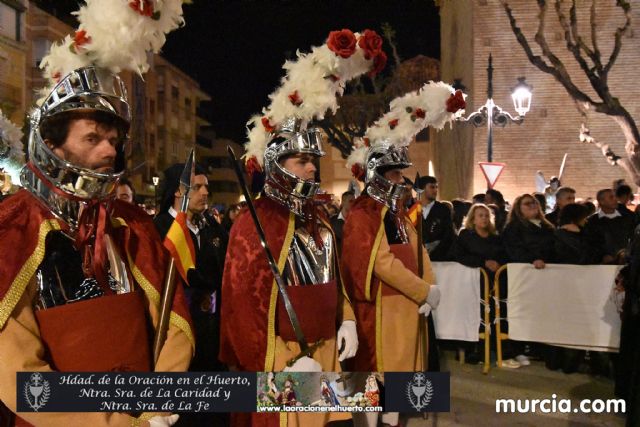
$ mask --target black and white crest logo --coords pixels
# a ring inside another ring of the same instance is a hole
[[[45,380],[41,374],[36,372],[36,373],[31,374],[28,381],[25,383],[23,391],[25,399],[30,407],[36,412],[46,404],[49,399],[50,391],[49,382]]]
[[[415,373],[411,381],[408,382],[406,388],[406,395],[411,405],[418,411],[420,411],[429,405],[433,396],[434,390],[431,381],[427,379],[423,373]]]

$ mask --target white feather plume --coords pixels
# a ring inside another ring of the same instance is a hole
[[[78,31],[85,31],[89,40],[77,47],[72,36],[68,36],[59,44],[54,44],[49,54],[43,58],[40,67],[44,69],[44,77],[48,79],[48,87],[41,91],[48,93],[59,79],[75,69],[92,64],[116,73],[129,69],[141,75],[149,69],[148,52],[158,53],[166,40],[166,34],[184,24],[182,16],[182,0],[86,0],[86,4],[73,14],[78,16],[79,26]],[[153,17],[141,13],[144,7],[153,12]]]
[[[246,152],[244,156],[246,160],[255,157],[261,167],[263,163],[263,155],[268,143],[274,135],[262,124],[263,119],[268,119],[269,125],[275,128],[287,118],[295,117],[308,122],[314,119],[322,120],[327,111],[334,113],[338,109],[337,96],[342,94],[348,81],[357,77],[371,70],[373,66],[373,59],[365,59],[364,50],[357,45],[354,53],[349,58],[341,58],[325,44],[319,47],[313,47],[310,53],[303,53],[297,52],[297,60],[284,62],[283,69],[287,72],[280,85],[269,97],[271,104],[263,110],[262,115],[253,116],[247,124],[247,131],[248,141],[245,145]],[[301,101],[300,105],[295,105],[290,98],[295,93]],[[354,33],[356,40],[360,37],[360,33]]]
[[[0,109],[0,151],[4,152],[9,147],[9,152],[5,161],[13,161],[21,164],[24,163],[24,153],[22,141],[23,133],[20,128],[5,116]]]
[[[366,156],[368,149],[367,145],[365,145],[363,138],[355,138],[353,142],[353,149],[351,153],[347,159],[346,166],[350,169],[354,164],[364,165],[366,160]]]
[[[396,98],[390,102],[390,110],[382,116],[365,131],[364,140],[373,146],[383,141],[387,141],[398,146],[408,146],[422,129],[430,126],[436,129],[442,129],[446,124],[451,122],[464,113],[463,109],[452,112],[447,111],[447,102],[456,92],[453,87],[445,83],[431,81],[418,90]],[[351,168],[355,163],[363,166],[366,160],[366,146],[363,150],[363,143],[354,144],[354,149],[347,161],[347,167]]]

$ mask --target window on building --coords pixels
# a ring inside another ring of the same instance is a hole
[[[32,58],[34,66],[38,67],[43,57],[50,51],[51,41],[44,38],[38,38],[33,41]]]
[[[22,37],[21,21],[22,19],[22,11],[13,6],[0,2],[0,34],[16,41],[21,41]]]
[[[190,121],[192,116],[192,103],[191,98],[185,98],[185,119],[188,121]]]
[[[173,85],[171,87],[171,108],[173,113],[178,113],[179,107],[179,88]]]

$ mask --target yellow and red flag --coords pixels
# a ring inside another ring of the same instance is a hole
[[[420,202],[415,202],[407,212],[407,215],[414,226],[417,226],[418,220],[418,218],[420,218],[422,214],[422,206]]]
[[[163,244],[168,250],[173,258],[178,272],[187,284],[187,271],[192,268],[195,268],[195,251],[193,242],[187,224],[187,217],[185,212],[179,212],[174,220],[165,237]]]

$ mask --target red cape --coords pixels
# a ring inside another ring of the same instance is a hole
[[[269,371],[273,369],[275,336],[275,309],[278,293],[274,278],[269,266],[249,211],[245,210],[238,216],[231,230],[223,278],[222,290],[220,344],[220,361],[244,371]],[[263,197],[254,201],[256,212],[265,232],[267,243],[280,270],[282,272],[287,251],[282,255],[282,249],[288,239],[287,250],[293,235],[295,221],[292,213],[285,207],[267,197]]]
[[[0,251],[3,255],[3,261],[0,265],[0,330],[2,328],[21,297],[45,255],[45,240],[49,232],[63,229],[67,226],[55,216],[27,190],[21,190],[0,203]],[[169,258],[169,254],[164,248],[151,218],[137,206],[115,199],[111,215],[113,228],[113,239],[128,259],[124,259],[136,281],[144,291],[147,298],[159,308],[162,288]],[[177,285],[170,322],[185,332],[194,345],[191,321],[182,285]]]
[[[362,195],[352,204],[343,228],[343,236],[341,260],[341,268],[344,284],[354,309],[359,342],[358,350],[355,357],[349,361],[353,371],[376,371],[376,303],[379,293],[380,281],[373,276],[373,266],[379,246],[380,240],[384,235],[384,215],[387,210],[385,206],[366,195]]]

